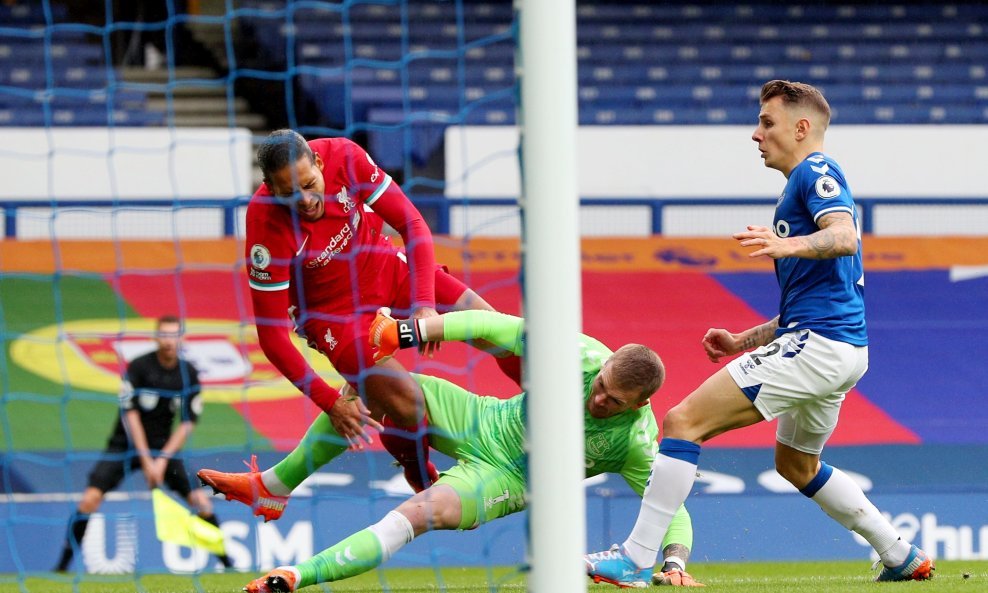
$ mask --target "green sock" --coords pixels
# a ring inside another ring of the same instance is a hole
[[[673,517],[664,537],[661,550],[671,544],[680,544],[691,550],[693,545],[693,532],[691,520],[685,506],[681,505]]]
[[[346,451],[347,447],[346,441],[335,431],[329,418],[325,413],[320,413],[309,427],[303,439],[296,448],[273,468],[276,476],[284,485],[291,489],[295,488],[318,469],[342,453]]]
[[[378,566],[382,560],[382,547],[378,537],[367,527],[296,566],[302,577],[296,589],[319,583],[337,581],[364,573]]]

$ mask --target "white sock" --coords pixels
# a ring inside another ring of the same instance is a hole
[[[857,483],[837,468],[833,468],[832,475],[811,498],[830,516],[846,528],[859,534],[872,545],[885,565],[894,567],[904,563],[911,546],[901,539],[897,531],[866,496]],[[824,471],[823,464],[820,472]]]
[[[641,568],[654,566],[662,542],[673,516],[688,496],[695,480],[697,464],[665,455],[660,452],[655,458],[652,465],[651,477],[644,493],[638,518],[630,535],[623,545],[625,551],[633,562]]]
[[[271,494],[277,496],[290,496],[292,492],[292,489],[285,485],[277,476],[273,467],[262,472],[261,477],[261,481]]]
[[[380,541],[382,549],[382,563],[387,561],[391,556],[414,538],[414,530],[410,522],[404,515],[397,511],[390,511],[382,520],[368,528]]]
[[[894,568],[899,566],[905,562],[911,549],[911,544],[899,538],[889,549],[879,555],[884,565]]]

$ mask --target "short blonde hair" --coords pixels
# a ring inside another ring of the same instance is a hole
[[[827,101],[819,90],[813,86],[805,83],[782,80],[773,80],[764,84],[761,90],[760,103],[763,104],[776,97],[782,97],[782,101],[788,106],[796,106],[807,107],[821,114],[824,118],[824,129],[830,124],[831,110]]]
[[[661,358],[649,348],[640,344],[628,344],[618,349],[610,358],[608,362],[611,366],[611,379],[615,387],[619,389],[639,393],[638,403],[644,402],[656,392],[662,385],[665,379],[665,369]]]

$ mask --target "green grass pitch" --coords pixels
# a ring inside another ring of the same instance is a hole
[[[834,562],[738,563],[696,563],[691,565],[691,573],[707,585],[705,591],[712,593],[852,593],[904,591],[930,593],[974,593],[988,590],[988,561],[943,561],[939,563],[935,578],[928,582],[872,583],[875,573],[870,571],[867,563],[859,561]],[[524,576],[514,569],[445,568],[438,571],[429,569],[382,569],[342,582],[306,588],[302,592],[358,593],[388,591],[407,593],[466,593],[521,592],[526,590]],[[251,574],[211,574],[198,577],[162,575],[99,577],[88,574],[75,583],[73,575],[33,577],[20,581],[13,575],[0,575],[0,593],[177,593],[181,592],[232,593],[238,591],[255,575]],[[609,585],[590,585],[589,590],[594,593],[615,592],[619,590]]]

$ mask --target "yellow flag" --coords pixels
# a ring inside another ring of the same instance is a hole
[[[192,514],[182,505],[171,498],[158,487],[152,490],[153,509],[155,518],[156,535],[159,540],[189,547],[202,548],[219,555],[225,552],[222,532],[219,528]]]

